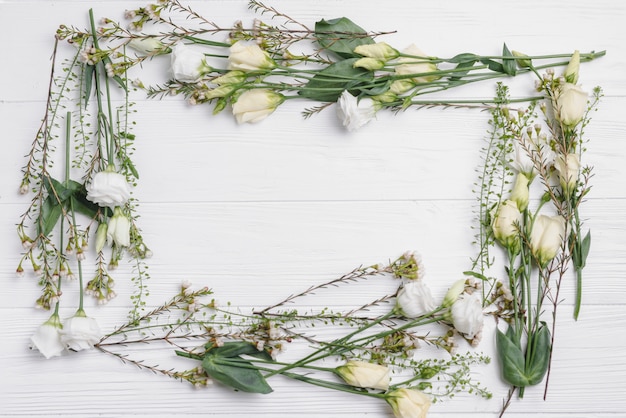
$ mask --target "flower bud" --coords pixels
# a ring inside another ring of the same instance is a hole
[[[101,252],[107,240],[107,231],[108,227],[106,223],[100,223],[97,229],[96,234],[95,245],[95,249],[97,253]]]
[[[442,303],[442,307],[450,307],[465,290],[466,279],[460,279],[453,284],[447,292]]]
[[[338,375],[349,385],[364,388],[369,388],[387,390],[390,383],[389,369],[385,366],[362,361],[351,360],[345,364],[336,368],[334,372]]]
[[[370,58],[366,57],[367,58],[362,58],[357,60],[353,65],[354,68],[363,68],[370,71],[375,71],[380,69],[384,67],[385,62],[374,58]]]
[[[570,194],[574,191],[577,185],[580,166],[579,155],[572,153],[565,155],[559,155],[555,161],[555,167],[558,173],[559,181],[562,188]]]
[[[127,216],[124,215],[119,207],[115,207],[113,216],[109,220],[106,233],[107,237],[107,242],[110,246],[113,243],[120,247],[126,247],[130,246],[130,221]]]
[[[516,61],[517,65],[521,68],[531,68],[532,66],[532,60],[528,58],[528,56],[527,55],[517,51],[513,50],[512,52],[511,50],[512,55],[516,58]]]
[[[511,193],[510,200],[514,201],[517,205],[519,212],[523,211],[527,208],[529,200],[529,180],[527,176],[521,173],[519,173],[516,178],[515,184]]]
[[[405,388],[400,388],[385,394],[385,399],[391,407],[396,418],[426,418],[431,404],[431,400],[429,396],[418,390]]]
[[[282,94],[266,89],[253,89],[246,91],[239,96],[233,105],[232,110],[238,123],[253,123],[261,121],[274,112],[277,107],[286,99]]]
[[[228,70],[238,70],[246,72],[266,70],[270,70],[276,67],[276,63],[270,57],[268,53],[260,48],[256,43],[239,41],[233,44],[230,48],[230,54],[228,58]]]
[[[127,45],[131,48],[143,55],[157,55],[169,53],[171,52],[171,48],[165,46],[161,41],[154,37],[150,37],[142,38],[137,37],[130,40]]]
[[[436,64],[431,61],[418,47],[413,44],[402,51],[402,57],[397,60],[401,64],[395,67],[395,71],[397,75],[408,75],[434,72],[438,70]],[[411,80],[416,83],[426,83],[431,82],[441,77],[438,75],[434,74],[432,75],[428,75],[412,77]]]
[[[576,84],[578,80],[579,76],[580,59],[580,55],[577,49],[573,54],[563,74],[563,76],[568,83]]]
[[[577,85],[570,83],[562,83],[555,91],[553,105],[556,117],[561,123],[567,127],[572,128],[576,126],[583,118],[587,109],[588,94]]]
[[[354,53],[361,55],[365,57],[374,58],[381,61],[385,62],[391,59],[395,59],[400,55],[398,51],[386,43],[384,42],[378,42],[380,43],[361,45],[357,46],[354,50]]]
[[[492,228],[494,233],[494,237],[505,247],[515,252],[519,249],[519,231],[518,229],[523,220],[522,215],[517,206],[516,202],[512,200],[506,200],[499,205],[492,222]]]
[[[454,328],[460,333],[470,340],[474,338],[482,329],[484,320],[481,296],[479,292],[475,292],[470,294],[465,293],[460,295],[451,307],[451,315]]]
[[[565,238],[565,221],[563,217],[559,216],[554,216],[538,215],[534,220],[530,236],[530,245],[532,253],[536,258],[540,266],[543,267],[556,256]]]

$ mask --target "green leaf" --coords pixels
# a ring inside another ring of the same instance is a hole
[[[49,195],[42,204],[40,216],[37,224],[38,234],[42,234],[45,236],[49,235],[53,230],[61,215],[63,206],[59,203],[54,195]]]
[[[531,349],[529,361],[526,367],[525,373],[528,379],[529,385],[536,385],[542,381],[548,369],[551,349],[550,338],[550,333],[548,327],[543,323],[538,329],[530,338],[530,343],[528,349]]]
[[[450,77],[450,80],[460,80],[463,76],[467,75],[476,62],[477,61],[471,60],[469,61],[463,61],[458,64],[455,68],[455,70],[459,70],[461,71],[456,71],[453,73],[454,75]]]
[[[84,86],[85,86],[84,91],[84,105],[86,109],[91,95],[92,84],[95,76],[95,67],[92,65],[85,64],[82,66],[83,70]]]
[[[473,277],[480,280],[486,281],[489,279],[485,276],[477,272],[469,271],[464,271],[463,274],[467,276]]]
[[[515,76],[516,72],[516,62],[515,58],[504,42],[503,47],[503,54],[502,52],[503,58],[503,62],[502,66],[503,66],[504,73],[511,76]]]
[[[343,58],[361,57],[353,52],[358,45],[373,44],[374,40],[370,37],[366,35],[366,31],[347,18],[343,17],[329,20],[322,20],[315,23],[315,35],[318,43],[324,48],[335,53]],[[356,38],[354,34],[360,35]]]
[[[580,259],[578,262],[578,268],[582,269],[583,268],[584,268],[586,264],[586,260],[589,254],[590,250],[591,242],[591,238],[590,231],[588,231],[588,232],[583,239],[580,246]]]
[[[452,63],[459,63],[470,62],[474,63],[478,60],[478,56],[472,53],[461,53],[448,60],[447,61],[447,62]]]
[[[505,73],[505,71],[504,66],[500,63],[496,61],[489,59],[482,59],[481,62],[482,63],[488,66],[488,68],[492,71],[500,73]]]
[[[373,78],[373,73],[368,70],[361,68],[354,68],[353,65],[359,58],[350,58],[330,65],[315,75],[299,93],[302,97],[324,102],[335,102],[344,90],[357,90],[358,85],[364,83],[369,83]]]
[[[234,341],[230,342],[226,342],[223,346],[214,348],[213,348],[207,352],[213,356],[217,356],[226,358],[238,356],[244,354],[249,354],[249,355],[260,352],[255,345],[245,341]]]
[[[227,361],[226,359],[218,355],[211,355],[215,350],[211,350],[207,354],[202,362],[202,366],[209,376],[218,381],[237,390],[246,392],[266,394],[273,391],[259,370],[254,368],[251,362],[243,360],[241,357],[227,357],[239,359],[236,363]]]
[[[72,209],[76,212],[84,215],[92,219],[96,218],[99,211],[111,211],[107,208],[102,208],[90,201],[86,197],[86,191],[80,191],[74,195],[69,199],[71,199]]]
[[[497,352],[501,364],[503,377],[506,382],[517,387],[524,387],[530,384],[525,372],[525,360],[524,355],[519,345],[515,342],[516,338],[511,339],[512,333],[507,332],[507,334],[503,333],[497,328],[496,339]]]

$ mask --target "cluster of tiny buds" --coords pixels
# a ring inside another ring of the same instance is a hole
[[[455,354],[458,346],[455,340],[454,331],[450,330],[447,334],[439,338],[437,342],[437,345],[449,352],[451,355]]]
[[[24,181],[25,182],[22,182],[19,189],[19,193],[23,195],[28,193],[30,188],[28,182]]]

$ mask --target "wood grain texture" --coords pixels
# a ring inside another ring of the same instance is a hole
[[[476,249],[472,246],[475,172],[486,135],[488,115],[474,110],[423,109],[382,115],[354,134],[342,130],[332,108],[305,121],[300,113],[308,103],[291,100],[261,124],[238,127],[228,111],[213,117],[207,107],[193,107],[176,98],[150,102],[137,93],[137,147],[135,158],[142,178],[134,192],[140,203],[140,225],[155,256],[151,259],[150,304],[157,305],[173,293],[184,278],[212,288],[221,302],[229,301],[244,310],[274,303],[291,293],[338,276],[358,266],[388,260],[409,249],[421,252],[434,296],[443,297],[449,285],[468,269]],[[277,0],[266,3],[305,23],[346,15],[370,30],[398,30],[384,40],[400,49],[413,42],[432,55],[450,56],[463,51],[498,55],[503,41],[511,48],[534,54],[607,49],[607,56],[581,67],[581,81],[587,89],[600,84],[606,94],[588,129],[587,163],[594,166],[593,188],[584,207],[586,224],[593,232],[593,246],[588,262],[581,320],[572,321],[573,280],[565,282],[548,400],[542,401],[542,386],[527,390],[525,400],[514,402],[506,416],[554,418],[613,418],[626,416],[626,336],[626,124],[623,114],[626,104],[626,5],[612,0],[576,0],[500,2],[490,0],[425,2],[358,0]],[[146,417],[169,418],[201,416],[259,417],[391,417],[389,408],[379,401],[360,399],[279,379],[274,382],[275,393],[267,397],[234,393],[219,386],[198,390],[182,383],[141,371],[94,350],[47,361],[27,349],[29,335],[48,315],[32,308],[38,290],[33,277],[14,278],[21,247],[14,228],[29,199],[17,194],[23,160],[44,110],[54,30],[62,23],[86,27],[89,6],[97,15],[121,20],[125,9],[146,5],[143,1],[0,0],[0,26],[8,36],[0,45],[0,126],[3,149],[0,153],[0,250],[0,316],[5,338],[0,347],[0,417]],[[495,393],[491,401],[465,394],[432,407],[429,417],[496,417],[507,389],[500,380],[496,363],[475,369],[475,377]],[[88,301],[88,310],[106,330],[124,321],[130,305],[130,266],[123,264],[116,274],[119,296],[103,309]],[[388,280],[325,293],[322,298],[302,301],[300,307],[340,307],[390,291]],[[191,0],[185,3],[224,26],[255,17],[243,0]],[[459,89],[451,97],[484,97],[493,93],[493,86],[482,85]],[[494,356],[494,322],[488,321],[479,351]],[[521,96],[533,92],[531,79],[510,79],[511,91]],[[167,68],[166,61],[154,61],[145,71],[148,80],[158,80]],[[164,351],[147,348],[139,354],[160,363]],[[61,314],[70,316],[74,307],[64,306]],[[69,301],[77,289],[67,286]]]

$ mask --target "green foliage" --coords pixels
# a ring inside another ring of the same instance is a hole
[[[361,57],[353,52],[358,45],[373,44],[374,40],[368,35],[365,30],[357,25],[346,17],[327,20],[323,19],[315,23],[315,36],[317,41],[323,48],[336,54],[343,58],[350,58]]]

